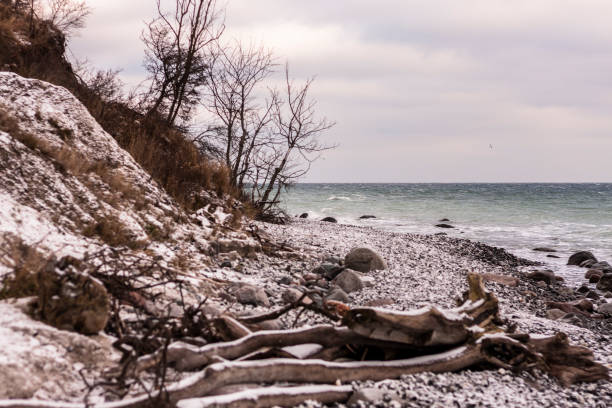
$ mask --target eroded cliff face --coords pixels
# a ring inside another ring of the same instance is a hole
[[[69,400],[83,395],[84,387],[79,371],[84,368],[95,379],[102,369],[118,359],[106,335],[87,337],[70,331],[58,330],[42,322],[33,299],[7,299],[5,280],[18,271],[35,274],[48,265],[62,273],[52,262],[66,256],[83,261],[82,274],[95,274],[106,285],[112,281],[101,278],[104,273],[115,276],[138,276],[134,281],[157,290],[154,303],[137,292],[125,292],[118,298],[110,292],[111,302],[123,309],[117,315],[129,320],[139,308],[153,315],[177,314],[176,303],[197,304],[204,297],[220,295],[225,289],[223,283],[216,279],[216,260],[221,252],[237,251],[238,256],[255,257],[260,248],[256,240],[240,228],[231,214],[232,199],[202,190],[209,204],[193,213],[185,212],[92,117],[84,106],[67,90],[42,81],[24,78],[10,72],[0,72],[0,278],[0,314],[20,317],[10,324],[2,324],[0,339],[0,398],[26,398],[37,397],[60,400]],[[97,359],[82,358],[84,343]],[[27,356],[24,345],[34,350],[34,359]],[[28,287],[14,291],[14,297],[28,292]],[[165,280],[173,282],[157,289],[156,285]],[[50,369],[62,375],[45,375]],[[15,377],[15,370],[28,374]],[[35,340],[36,333],[45,335]]]
[[[117,143],[95,121],[80,102],[65,89],[37,80],[24,79],[13,73],[3,72],[0,76],[0,112],[3,124],[0,128],[0,199],[3,204],[0,209],[0,234],[13,234],[31,244],[36,244],[51,251],[74,255],[106,245],[115,246],[126,246],[134,250],[146,248],[169,261],[178,246],[182,250],[199,254],[191,258],[205,262],[207,256],[217,252],[211,243],[219,238],[244,240],[244,247],[258,246],[241,232],[222,227],[230,221],[227,206],[229,201],[209,195],[212,204],[191,215],[185,213]]]

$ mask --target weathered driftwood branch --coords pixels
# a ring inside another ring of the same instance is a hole
[[[312,386],[286,387],[270,387],[247,390],[224,395],[187,399],[177,402],[177,408],[201,408],[210,407],[221,408],[225,407],[238,408],[249,408],[279,406],[292,406],[297,405],[306,400],[316,400],[323,403],[342,402],[348,400],[354,390],[349,386],[310,385]],[[14,400],[10,401],[0,401],[0,408],[88,408],[85,404],[75,403],[62,403],[33,400]],[[125,400],[112,403],[90,406],[97,408],[117,408],[136,407],[139,402],[132,400]]]
[[[285,382],[304,383],[332,384],[338,381],[345,382],[361,380],[381,380],[391,378],[397,378],[402,375],[426,371],[435,372],[443,372],[456,371],[484,361],[478,346],[463,346],[440,354],[409,359],[383,362],[377,361],[340,363],[317,360],[274,359],[254,361],[246,361],[219,363],[211,365],[201,372],[190,377],[169,390],[170,401],[176,401],[198,395],[206,395],[223,386],[257,381],[271,383],[279,381]]]
[[[223,320],[223,327],[229,327],[227,337],[245,336],[236,340],[199,347],[183,343],[171,344],[166,351],[166,362],[172,362],[180,370],[207,368],[167,388],[163,396],[181,408],[204,407],[208,404],[225,404],[233,406],[260,406],[296,404],[310,397],[329,402],[347,399],[349,388],[312,387],[276,388],[272,390],[245,391],[217,397],[202,398],[226,387],[240,384],[286,382],[301,384],[335,384],[339,381],[378,380],[397,378],[402,375],[423,372],[450,372],[485,363],[514,370],[538,367],[556,377],[564,384],[608,378],[608,368],[594,361],[592,352],[584,347],[570,345],[566,336],[561,333],[551,337],[531,337],[527,334],[504,334],[496,325],[499,320],[497,299],[484,288],[478,275],[469,275],[470,289],[462,306],[451,310],[446,310],[430,307],[412,312],[399,312],[372,308],[338,309],[343,315],[342,322],[346,327],[326,325],[293,330],[264,331],[248,334],[241,324],[230,318]],[[285,347],[315,343],[323,350],[317,354],[332,359],[340,346],[349,349],[360,346],[379,348],[386,352],[391,350],[419,356],[405,359],[341,362],[312,359],[265,358],[276,355],[293,355]],[[35,401],[1,401],[0,408],[54,408],[59,406],[81,408],[82,405],[40,403]],[[102,405],[101,408],[140,408],[150,404],[149,398],[160,396],[156,394]],[[161,363],[162,354],[158,352],[141,358],[137,361],[134,372]],[[251,361],[242,361],[254,357],[267,359]]]
[[[530,344],[534,351],[542,355],[544,364],[544,370],[559,379],[561,383],[567,386],[577,382],[590,382],[608,378],[608,369],[604,366],[594,361],[593,351],[585,347],[571,345],[566,334],[560,332],[551,337],[537,337],[531,339]]]
[[[233,360],[254,352],[265,347],[274,347],[279,348],[304,344],[319,344],[325,347],[332,347],[350,344],[375,346],[393,349],[407,348],[404,344],[396,344],[392,342],[365,337],[346,328],[327,325],[322,325],[313,327],[289,330],[267,331],[256,332],[240,339],[229,342],[219,343],[198,347],[186,343],[178,342],[172,344],[167,348],[166,361],[170,363],[175,363],[175,367],[180,371],[193,370],[207,365],[216,359]],[[161,352],[141,357],[136,363],[138,371],[152,367],[161,360]]]
[[[268,313],[259,314],[252,316],[241,317],[238,319],[241,323],[246,324],[254,324],[269,320],[273,320],[278,318],[284,314],[292,310],[301,306],[306,306],[313,302],[311,300],[310,303],[304,301],[311,295],[316,294],[320,294],[319,291],[308,291],[303,293],[302,293],[300,297],[296,300]]]
[[[238,408],[250,408],[280,406],[286,407],[298,405],[304,401],[309,400],[316,400],[323,403],[343,402],[349,399],[353,391],[351,386],[339,386],[315,385],[314,386],[284,387],[270,387],[243,391],[225,395],[183,400],[178,402],[177,408],[203,408],[210,407],[221,408],[225,407]]]

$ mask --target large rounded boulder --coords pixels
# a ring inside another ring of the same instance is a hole
[[[591,252],[587,251],[581,251],[571,255],[568,261],[567,265],[573,265],[580,266],[586,261],[593,261],[593,263],[597,263],[597,260],[593,254]]]
[[[382,270],[387,269],[387,265],[380,255],[368,248],[354,248],[345,256],[344,265],[346,268],[361,272],[369,272],[375,270]]]

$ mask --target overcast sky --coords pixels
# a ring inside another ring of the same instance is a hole
[[[226,10],[226,36],[261,42],[273,49],[280,60],[288,60],[295,78],[317,75],[311,94],[319,100],[319,112],[338,123],[324,138],[340,145],[315,164],[305,182],[563,182],[612,181],[612,0],[376,0],[228,0]],[[145,77],[142,67],[143,49],[139,36],[145,21],[152,17],[154,0],[88,0],[94,10],[86,29],[69,43],[72,51],[79,58],[87,57],[97,68],[123,68],[121,77],[131,85]]]

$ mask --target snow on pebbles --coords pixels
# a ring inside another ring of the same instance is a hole
[[[520,277],[525,268],[521,260],[496,251],[487,252],[497,254],[496,259],[487,260],[481,244],[442,236],[392,233],[367,227],[344,225],[304,220],[296,220],[288,225],[257,224],[278,242],[290,244],[305,256],[302,262],[293,260],[277,261],[260,257],[259,261],[245,261],[242,273],[249,283],[257,282],[264,287],[274,303],[280,303],[280,295],[288,286],[281,283],[283,275],[293,278],[309,272],[327,257],[343,258],[351,248],[365,246],[373,249],[386,260],[389,269],[368,273],[374,277],[374,285],[349,295],[353,305],[363,305],[372,301],[387,301],[385,307],[398,310],[408,310],[431,304],[447,307],[455,307],[455,300],[467,287],[467,272],[506,274]],[[375,389],[378,396],[371,402],[358,401],[355,406],[458,407],[608,407],[612,406],[612,384],[608,381],[580,384],[565,388],[542,372],[514,374],[501,369],[495,370],[438,374],[426,373],[404,376],[398,380],[353,383],[356,389]],[[499,297],[502,315],[517,325],[520,331],[538,334],[552,334],[560,330],[568,334],[572,342],[592,348],[597,360],[612,367],[612,339],[609,332],[588,329],[535,316],[534,304],[524,301],[523,291],[526,283],[522,280],[517,289],[491,283],[486,285]],[[318,323],[321,319],[305,312],[299,319],[299,325]],[[292,324],[295,314],[282,321],[285,326]],[[308,402],[303,407],[319,407],[320,403]],[[252,312],[265,309],[241,306]]]

